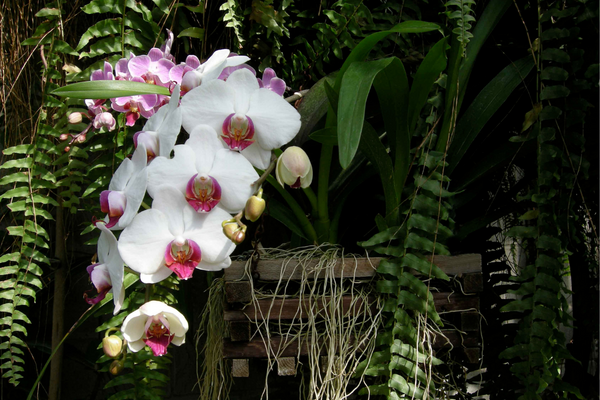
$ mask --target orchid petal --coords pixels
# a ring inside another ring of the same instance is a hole
[[[227,211],[231,213],[236,213],[240,211],[244,208],[247,201],[252,195],[254,191],[253,183],[259,179],[259,176],[254,169],[251,163],[241,154],[225,149],[221,149],[215,155],[215,159],[210,174],[214,178],[220,183],[222,194],[220,205]]]
[[[227,116],[234,112],[235,91],[233,87],[220,80],[212,80],[192,90],[185,95],[181,101],[181,105],[183,120],[183,126],[187,132],[192,132],[196,126],[206,124],[212,127],[216,132],[220,132],[222,127],[223,122]]]
[[[201,63],[197,56],[193,55],[188,55],[185,62],[186,66],[190,67],[190,68],[194,69],[198,68],[201,64]]]
[[[132,342],[131,341],[127,341],[127,343],[129,350],[133,352],[137,352],[143,349],[146,345],[143,339],[140,339]]]
[[[158,269],[155,273],[149,274],[140,274],[140,280],[144,283],[148,284],[152,284],[160,282],[170,276],[174,272],[165,266]]]
[[[186,145],[193,149],[195,156],[197,172],[201,174],[209,172],[212,168],[216,152],[225,148],[219,138],[217,133],[214,129],[207,125],[199,125],[192,130],[190,134],[190,138],[186,141]]]
[[[186,230],[186,223],[191,216],[184,213],[187,208],[193,213],[196,214],[192,207],[188,204],[183,193],[173,186],[167,185],[162,185],[155,190],[155,195],[152,208],[161,211],[168,221],[169,230],[175,237],[183,235]],[[164,255],[165,246],[160,250],[162,250]]]
[[[172,160],[164,157],[156,157],[148,167],[148,193],[154,200],[156,197],[156,192],[158,188],[166,183],[173,186],[178,189],[181,193],[185,193],[186,186],[191,177],[197,173],[196,166],[196,157],[192,148],[186,145],[178,145],[174,147],[175,154]]]
[[[171,344],[178,346],[185,343],[185,335],[181,336],[173,336],[172,339]]]
[[[143,314],[139,309],[127,315],[122,325],[121,329],[123,336],[127,342],[134,342],[140,340],[143,336],[145,332],[145,327],[147,319],[147,315]]]
[[[113,191],[123,191],[134,170],[134,166],[131,160],[126,158],[122,162],[115,172],[109,184],[108,190]]]
[[[169,221],[166,215],[160,211],[155,209],[151,209],[142,212],[137,215],[129,226],[121,233],[118,245],[118,249],[124,262],[132,269],[141,274],[155,274],[164,264],[164,253],[166,246],[176,237],[169,230]]]
[[[241,154],[255,167],[263,170],[267,169],[270,164],[271,156],[271,151],[262,148],[259,144],[255,142],[251,145],[242,151],[241,150]]]
[[[147,172],[145,168],[143,170],[133,175],[129,181],[125,190],[125,194],[127,201],[125,209],[121,217],[116,225],[116,229],[123,229],[128,226],[136,215],[143,201],[144,196],[146,192],[147,178]],[[146,153],[145,148],[142,146],[143,151],[142,155]]]
[[[247,69],[241,69],[236,71],[235,71],[228,77],[227,84],[228,84],[235,88],[235,101],[234,110],[236,113],[247,114],[250,107],[251,96],[255,91],[259,89],[259,86],[255,76]]]
[[[185,237],[194,241],[200,245],[202,252],[202,261],[199,265],[203,263],[220,263],[232,253],[235,247],[231,241],[223,234],[221,222],[231,218],[230,214],[218,207],[206,214],[196,214],[196,218],[186,220],[186,230]]]
[[[128,67],[129,73],[134,77],[140,77],[149,71],[150,66],[151,62],[151,57],[144,55],[133,57],[133,58],[129,60]]]
[[[230,266],[231,264],[231,260],[228,256],[226,259],[221,262],[215,263],[202,262],[198,264],[196,268],[201,270],[208,271],[219,271]]]
[[[158,48],[152,48],[148,53],[148,55],[149,59],[153,62],[157,62],[158,61],[164,57],[164,53]]]
[[[280,96],[273,92],[267,89],[260,89],[253,92],[250,102],[250,108],[246,114],[253,120],[256,133],[255,137],[261,147],[266,150],[272,150],[280,147],[292,140],[298,132],[301,126],[300,115],[297,110]]]
[[[111,281],[113,296],[113,301],[115,305],[114,312],[115,316],[119,312],[123,304],[125,291],[123,286],[124,270],[124,264],[119,252],[117,239],[111,231],[103,223],[99,223],[96,225],[102,232],[98,244],[100,255],[100,243],[104,243],[102,246],[108,245],[108,251],[104,259],[107,266]]]

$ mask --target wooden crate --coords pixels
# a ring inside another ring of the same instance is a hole
[[[260,260],[253,271],[246,271],[246,261],[237,261],[225,270],[225,291],[227,303],[224,318],[229,327],[230,337],[223,340],[223,357],[232,360],[232,372],[235,377],[249,377],[249,359],[269,357],[268,350],[262,338],[252,338],[254,323],[268,320],[301,320],[308,317],[301,312],[311,306],[314,313],[323,308],[328,299],[323,298],[310,305],[307,299],[293,298],[280,298],[252,301],[252,285],[248,277],[253,276],[254,282],[296,281],[302,278],[302,271],[296,261],[288,261],[283,269],[281,260]],[[452,322],[462,333],[452,329],[442,329],[445,339],[439,338],[435,341],[434,349],[439,352],[452,346],[460,351],[466,362],[477,363],[480,357],[479,312],[479,293],[483,288],[481,269],[481,256],[476,253],[454,256],[435,256],[432,262],[452,278],[450,283],[436,284],[442,291],[433,293],[436,310],[440,313],[443,319],[450,318]],[[295,363],[296,357],[308,354],[307,344],[294,342],[296,339],[273,335],[270,339],[270,356],[278,355],[277,363],[279,375],[294,375],[296,370]],[[343,279],[366,279],[374,277],[376,268],[382,258],[358,259],[347,258],[338,262],[333,269],[333,277]],[[353,313],[363,306],[362,302],[353,302],[351,296],[344,296],[341,302],[342,314]],[[312,271],[318,260],[303,266],[308,271]],[[367,300],[372,308],[376,307],[374,296]],[[318,279],[324,276],[314,276],[315,272],[307,272],[311,278]]]

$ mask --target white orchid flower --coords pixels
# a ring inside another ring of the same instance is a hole
[[[98,222],[96,225],[101,231],[97,246],[98,256],[99,263],[88,266],[87,271],[93,284],[99,294],[94,298],[88,298],[87,292],[83,294],[87,304],[95,304],[103,300],[108,292],[113,292],[114,312],[115,315],[119,312],[123,304],[125,291],[123,286],[124,264],[119,253],[117,240],[112,232],[106,226],[104,222]]]
[[[301,126],[300,116],[296,109],[280,96],[266,88],[260,88],[256,77],[248,69],[240,69],[232,73],[226,81],[212,80],[193,90],[183,97],[181,104],[184,128],[189,132],[193,131],[198,125],[207,124],[217,131],[230,149],[239,151],[257,168],[266,169],[270,163],[271,151],[284,145],[294,138]]]
[[[174,187],[165,185],[156,189],[152,209],[141,212],[121,234],[119,240],[119,250],[124,261],[133,270],[139,273],[141,281],[145,283],[154,283],[164,280],[174,271],[181,280],[190,278],[195,268],[212,271],[228,267],[231,263],[229,256],[234,251],[234,245],[222,232],[221,222],[231,218],[227,212],[218,207],[206,214],[197,213],[188,203],[182,193]]]
[[[193,130],[185,144],[174,146],[175,154],[173,158],[157,157],[148,167],[148,192],[153,199],[157,190],[166,182],[175,187],[184,194],[189,204],[198,212],[208,212],[218,205],[230,213],[237,213],[243,209],[247,200],[254,192],[253,184],[259,177],[249,161],[241,154],[227,150],[218,138],[217,134],[210,126],[200,125]]]
[[[141,144],[145,146],[147,154],[147,163],[158,156],[170,157],[170,153],[174,147],[182,125],[182,116],[179,104],[180,91],[179,86],[176,86],[171,96],[169,103],[160,108],[153,116],[149,118],[142,130],[136,133],[133,138],[136,147]]]
[[[146,150],[142,144],[134,153],[131,159],[124,159],[111,180],[108,190],[102,191],[100,197],[101,211],[107,213],[106,224],[106,228],[113,230],[120,230],[129,225],[135,216],[143,200],[146,190],[147,179],[146,164]]]
[[[167,353],[167,348],[170,343],[179,346],[185,342],[185,335],[189,328],[188,322],[182,314],[177,310],[159,301],[149,301],[133,312],[126,317],[121,328],[123,336],[127,342],[130,351],[135,352],[141,351],[147,344],[156,356],[161,356]]]

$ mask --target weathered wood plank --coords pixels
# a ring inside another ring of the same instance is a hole
[[[225,282],[225,289],[226,299],[228,303],[234,303],[238,302],[245,303],[252,301],[252,289],[251,285],[249,281],[236,281],[232,282]]]
[[[466,274],[463,278],[463,290],[467,293],[478,293],[483,291],[483,278],[481,273],[474,273],[472,274]]]
[[[232,362],[232,376],[235,377],[249,377],[249,360],[247,359],[233,359]]]
[[[230,337],[232,341],[249,341],[251,336],[251,323],[246,320],[244,321],[233,321],[229,322],[229,329]]]
[[[282,260],[259,260],[256,271],[260,280],[266,281],[291,280],[298,280],[302,278],[303,268],[309,271],[313,271],[319,260],[315,259],[309,262],[304,266],[299,265],[298,260],[290,260],[286,262]],[[435,256],[433,262],[448,275],[457,275],[481,272],[481,254],[464,254],[455,256]],[[359,257],[356,261],[352,258],[346,258],[342,264],[341,259],[335,267],[333,273],[335,278],[346,277],[366,278],[374,276],[376,268],[382,258],[374,257],[369,259]],[[247,279],[245,272],[245,261],[234,261],[225,271],[225,281],[233,281]],[[314,278],[314,272],[308,272],[308,277]],[[319,278],[324,278],[324,272],[320,271]]]
[[[277,359],[278,371],[278,376],[294,376],[296,373],[296,357],[281,357]]]
[[[224,312],[224,317],[225,321],[285,320],[300,319],[307,319],[312,306],[312,314],[317,314],[329,305],[330,299],[326,297],[311,304],[308,299],[301,300],[297,298],[282,299],[278,298],[272,300],[266,299],[257,301],[256,304],[250,304],[239,310],[228,310]],[[467,296],[456,293],[433,293],[434,302],[437,312],[473,309],[479,309],[479,298],[475,296]],[[343,296],[341,303],[343,315],[347,315],[350,311],[354,315],[358,312],[364,312],[364,307],[362,299],[357,298],[353,299],[352,296]],[[375,303],[375,299],[370,296],[371,311],[376,313]]]
[[[267,358],[267,349],[262,339],[254,339],[248,342],[233,342],[224,338],[223,345],[223,357],[227,359],[254,358]],[[305,340],[298,344],[298,339],[293,337],[289,338],[278,336],[274,336],[270,337],[271,356],[286,357],[306,356],[309,351],[308,344]],[[437,336],[432,346],[435,350],[447,348],[452,344],[455,347],[460,347],[475,348],[478,344],[478,338],[472,335],[462,336],[456,330],[441,330],[446,337]],[[319,355],[325,355],[327,351],[323,346]]]
[[[326,308],[331,306],[329,297],[324,297],[312,303],[308,299],[290,298],[286,299],[276,298],[272,300],[266,299],[257,301],[258,307],[253,304],[249,304],[241,310],[228,310],[224,312],[224,317],[225,321],[272,320],[281,320],[304,319],[308,318],[310,314],[318,314]],[[358,312],[364,313],[364,303],[362,299],[349,296],[343,296],[341,302],[341,310],[345,317],[350,311],[353,316]],[[369,301],[373,313],[377,312],[375,306],[375,299],[371,297]]]

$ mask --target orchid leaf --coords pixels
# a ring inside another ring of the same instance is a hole
[[[65,97],[84,99],[104,99],[127,96],[149,94],[170,95],[169,89],[161,86],[148,84],[140,82],[136,82],[119,80],[110,81],[106,80],[100,81],[93,81],[74,83],[54,90],[52,94]]]
[[[517,86],[521,84],[523,80],[530,72],[534,65],[532,57],[528,56],[508,65],[485,86],[473,101],[460,120],[457,125],[453,140],[451,144],[448,160],[449,164],[447,174],[451,173],[461,160],[470,146],[489,120],[509,97]]]

